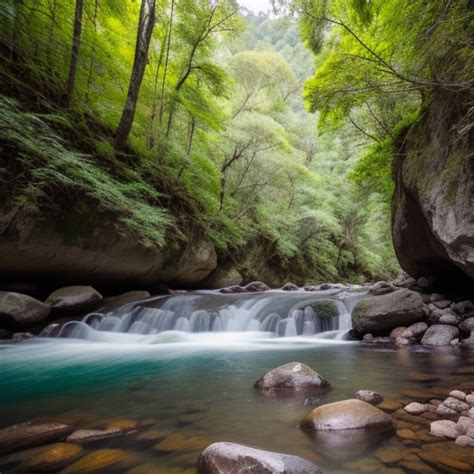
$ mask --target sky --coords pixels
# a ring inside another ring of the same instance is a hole
[[[238,0],[239,4],[246,7],[251,10],[257,13],[260,11],[266,11],[270,8],[271,4],[271,0]]]

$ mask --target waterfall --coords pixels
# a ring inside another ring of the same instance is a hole
[[[166,297],[154,298],[127,304],[113,311],[105,313],[95,312],[84,317],[82,321],[73,321],[60,325],[50,325],[41,333],[42,337],[61,337],[104,341],[125,342],[133,335],[133,342],[153,342],[157,335],[181,333],[263,333],[272,337],[283,338],[320,335],[321,338],[342,339],[351,327],[351,312],[354,305],[365,293],[348,291],[344,289],[336,289],[313,292],[287,292],[276,290],[260,293],[238,294],[224,294],[213,291],[197,291],[185,293],[177,293]]]

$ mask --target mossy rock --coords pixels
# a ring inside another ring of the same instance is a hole
[[[307,305],[313,308],[318,317],[322,318],[326,318],[335,317],[339,315],[338,307],[333,303],[328,301],[318,301]]]

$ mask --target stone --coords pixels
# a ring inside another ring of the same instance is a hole
[[[466,400],[467,395],[466,394],[465,392],[458,390],[454,390],[449,393],[450,398],[451,397],[453,397],[463,401]]]
[[[124,419],[122,420],[114,420],[109,422],[105,425],[105,429],[108,430],[116,430],[124,432],[134,431],[138,429],[139,428],[139,424],[137,421],[133,420]]]
[[[430,280],[426,277],[422,276],[424,277],[420,277],[416,282],[417,286],[424,289],[430,287],[431,285],[431,284]]]
[[[402,326],[394,329],[390,332],[389,337],[396,339],[400,337],[402,337],[402,335],[407,328],[408,327]]]
[[[433,374],[429,374],[418,372],[413,372],[408,375],[408,379],[411,381],[418,382],[427,383],[434,382],[440,380],[440,376]]]
[[[246,293],[247,293],[247,291],[244,287],[237,285],[232,285],[232,286],[220,289],[220,292],[226,294]]]
[[[421,335],[425,333],[428,328],[428,325],[424,322],[419,322],[410,326],[402,333],[401,337],[406,338],[408,339],[412,337],[417,338],[421,337]]]
[[[466,301],[459,302],[455,305],[455,309],[458,313],[463,314],[474,310],[474,302],[469,300],[464,300]]]
[[[439,473],[428,465],[420,461],[402,461],[401,466],[407,471],[405,472],[420,474],[437,474]]]
[[[474,429],[474,420],[469,417],[465,416],[460,416],[457,422],[457,428],[459,433],[462,434],[466,434],[470,432],[470,431]]]
[[[60,423],[42,423],[38,424],[26,423],[21,423],[0,430],[0,454],[7,453],[15,450],[27,448],[58,440],[69,434],[73,430],[70,426]]]
[[[397,430],[396,433],[397,437],[403,440],[415,440],[416,438],[416,436],[414,432],[410,429],[400,429],[402,430]]]
[[[187,436],[181,433],[172,433],[167,436],[161,441],[152,448],[156,451],[170,453],[174,452],[187,451],[195,451],[203,449],[209,441],[208,439],[202,436],[197,435]]]
[[[456,398],[450,396],[450,397],[443,401],[443,405],[457,412],[461,412],[469,410],[469,405],[465,402]]]
[[[265,474],[284,474],[288,473],[295,474],[323,474],[318,466],[303,458],[290,455],[260,450],[233,443],[223,442],[210,444],[200,455],[197,464],[197,474],[242,474],[246,473]]]
[[[459,328],[462,331],[468,333],[472,333],[470,332],[474,331],[474,317],[469,317],[471,318],[466,319],[460,323]]]
[[[88,454],[60,471],[60,474],[82,474],[107,472],[109,470],[113,470],[113,472],[122,472],[140,463],[140,460],[135,455],[126,452],[120,449],[108,449],[101,449]]]
[[[375,429],[387,429],[393,426],[391,417],[381,410],[366,402],[355,399],[350,399],[320,406],[311,411],[300,424],[301,428],[305,431],[312,432],[342,430],[353,430],[362,429],[366,430]]]
[[[443,314],[439,319],[439,324],[446,324],[455,326],[459,324],[460,320],[458,316],[451,313],[446,313],[448,314]]]
[[[33,338],[34,336],[32,333],[28,332],[17,332],[13,334],[11,338],[13,341],[18,342]]]
[[[50,294],[46,301],[46,304],[50,305],[53,311],[66,314],[71,312],[88,310],[97,307],[104,297],[91,286],[70,286],[61,288]]]
[[[417,390],[411,389],[406,389],[401,392],[401,394],[409,399],[412,399],[424,401],[430,400],[432,398],[433,394],[432,392]]]
[[[431,406],[432,405],[423,404],[416,402],[412,402],[404,407],[405,411],[406,411],[411,414],[416,415],[423,413],[427,411],[432,411]]]
[[[380,403],[377,407],[383,410],[388,412],[392,412],[397,410],[401,408],[402,406],[401,404],[395,401],[389,400],[384,400],[384,401]]]
[[[440,300],[442,301],[437,301],[433,303],[436,307],[440,309],[444,309],[448,308],[451,304],[452,302],[448,300]]]
[[[72,434],[67,437],[67,441],[71,443],[76,443],[81,445],[85,445],[113,438],[124,434],[124,432],[118,429],[98,430],[86,429],[82,429],[73,432]]]
[[[371,404],[373,405],[377,405],[383,402],[383,398],[379,393],[369,390],[360,390],[355,393],[355,398]]]
[[[284,291],[298,291],[299,289],[300,288],[296,285],[290,282],[289,282],[284,285],[283,285],[281,289]]]
[[[276,368],[266,373],[256,382],[254,386],[257,390],[265,395],[274,396],[291,396],[300,394],[307,395],[324,392],[331,388],[330,383],[318,373],[306,365],[298,362],[292,362]]]
[[[66,442],[68,443],[56,443],[48,445],[43,448],[35,455],[25,463],[26,469],[38,472],[54,472],[74,462],[83,455],[83,447],[77,444]]]
[[[455,415],[458,413],[456,411],[450,408],[449,408],[442,403],[437,406],[436,411],[439,415],[446,415],[450,416]]]
[[[455,422],[450,420],[440,420],[436,421],[433,421],[430,426],[430,435],[438,437],[444,437],[454,439],[460,434],[458,431],[457,426]]]
[[[457,337],[460,331],[455,327],[447,325],[436,325],[430,326],[424,335],[421,341],[422,345],[429,346],[436,346],[449,345],[451,341]]]
[[[389,447],[377,450],[374,454],[377,459],[386,465],[390,465],[398,463],[402,458],[402,454],[399,449]]]
[[[407,339],[402,337],[398,337],[395,342],[398,346],[403,347],[401,346],[406,346],[414,344],[416,341],[413,340],[413,338]]]
[[[461,435],[457,437],[455,441],[457,445],[461,446],[474,447],[474,439],[466,435]]]
[[[388,337],[371,337],[373,338],[364,339],[361,341],[361,345],[366,346],[378,347],[382,347],[393,348],[394,349],[398,347],[395,339]]]
[[[472,406],[474,406],[474,394],[470,394],[466,396],[466,402]]]
[[[262,282],[258,281],[255,281],[248,284],[244,287],[248,292],[262,292],[269,291],[271,288],[269,286]]]
[[[387,333],[396,327],[406,324],[411,324],[420,321],[424,316],[422,299],[418,293],[405,289],[401,289],[385,295],[362,299],[357,303],[352,312],[352,320],[353,326],[360,334],[369,333]]]
[[[109,312],[122,306],[127,304],[144,300],[148,299],[152,296],[148,291],[140,290],[135,291],[130,291],[116,296],[104,298],[102,302],[103,306],[101,310],[103,312]]]
[[[374,296],[387,294],[392,292],[396,289],[394,285],[388,282],[384,281],[379,281],[371,286],[369,289],[369,294],[374,295]]]
[[[222,267],[217,267],[199,286],[203,288],[214,289],[218,289],[235,286],[236,285],[241,285],[243,278],[237,269],[233,268]]]
[[[30,325],[42,322],[48,318],[51,310],[49,306],[34,298],[20,293],[0,291],[0,327],[7,329]]]

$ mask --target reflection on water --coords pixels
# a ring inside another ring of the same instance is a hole
[[[2,427],[38,416],[57,415],[79,415],[95,426],[113,418],[145,421],[164,434],[180,434],[173,448],[159,448],[139,442],[132,436],[113,441],[113,447],[120,446],[139,455],[141,462],[151,465],[188,468],[193,466],[199,451],[212,441],[232,441],[265,449],[303,456],[320,464],[329,472],[341,467],[338,450],[319,449],[316,443],[299,430],[298,424],[311,408],[300,401],[267,400],[253,392],[253,384],[265,371],[290,361],[298,361],[308,364],[329,380],[334,388],[328,394],[309,402],[320,404],[352,397],[356,390],[365,389],[377,390],[387,399],[395,398],[403,389],[420,387],[408,379],[408,373],[421,368],[426,373],[450,374],[464,362],[460,353],[435,353],[422,350],[418,352],[365,349],[354,343],[337,343],[311,338],[270,339],[259,333],[231,334],[219,335],[189,335],[195,339],[151,345],[129,344],[108,344],[68,340],[42,340],[2,347],[0,354],[0,418]],[[206,338],[206,344],[199,344],[199,337]],[[386,443],[396,443],[392,437]]]

